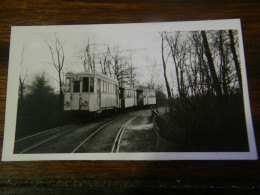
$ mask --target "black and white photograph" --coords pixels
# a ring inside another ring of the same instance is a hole
[[[111,24],[72,25],[64,26],[13,26],[11,32],[4,140],[2,160],[7,161],[40,160],[255,160],[257,156],[249,99],[241,25],[240,19],[202,21]]]

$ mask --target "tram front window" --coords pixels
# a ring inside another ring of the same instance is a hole
[[[94,78],[91,77],[90,80],[90,92],[94,92]]]
[[[89,92],[89,77],[84,77],[83,80],[83,85],[82,92]]]
[[[79,93],[80,91],[80,81],[74,81],[73,84],[73,92],[75,93]]]
[[[70,92],[71,90],[71,78],[66,78],[65,92]]]

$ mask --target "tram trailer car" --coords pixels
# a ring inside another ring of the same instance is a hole
[[[138,89],[136,90],[137,106],[142,106],[155,105],[156,103],[156,99],[155,90],[149,89]]]
[[[136,90],[135,88],[125,87],[119,87],[119,108],[122,108],[123,109],[137,106]]]
[[[143,105],[155,105],[156,103],[156,95],[155,90],[148,89],[144,89],[143,92]]]
[[[64,95],[64,110],[67,111],[74,111],[72,110],[78,111],[101,112],[104,110],[110,109],[114,109],[119,107],[118,91],[118,81],[104,75],[96,73],[95,74],[85,73],[80,73],[76,74],[72,73],[66,73],[66,87]]]
[[[120,87],[119,98],[120,104],[120,108],[140,107],[144,106],[155,105],[156,103],[155,90],[147,89],[139,89],[127,87]]]
[[[115,109],[119,108],[124,109],[135,107],[141,107],[149,105],[155,105],[156,103],[155,91],[150,89],[140,89],[128,87],[119,87],[118,81],[107,76],[102,74],[97,73],[93,74],[87,73],[67,73],[66,78],[64,98],[64,111],[83,111],[94,112],[98,113],[104,110]]]

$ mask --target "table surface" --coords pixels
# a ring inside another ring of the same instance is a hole
[[[249,89],[250,100],[257,147],[259,152],[260,132],[260,65],[260,2],[251,0],[220,0],[216,1],[200,0],[149,0],[106,0],[78,0],[74,1],[68,0],[40,0],[36,1],[30,0],[2,0],[0,4],[0,123],[0,139],[3,140],[5,109],[7,82],[10,31],[11,25],[58,25],[81,24],[125,23],[142,22],[179,21],[241,18]],[[108,185],[109,181],[116,182],[109,185],[134,186],[144,185],[167,186],[178,186],[185,184],[192,186],[231,185],[235,184],[239,186],[259,186],[260,172],[260,160],[254,161],[136,161],[54,161],[22,162],[0,162],[0,184],[4,186],[27,185],[34,186],[40,183],[51,186],[74,185],[81,185],[82,181],[86,185]],[[2,152],[2,140],[0,146]]]

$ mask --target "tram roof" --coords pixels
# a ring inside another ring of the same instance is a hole
[[[127,90],[134,90],[147,91],[155,91],[155,89],[143,88],[136,87],[134,88],[127,86],[123,86],[125,87],[121,87],[119,88],[123,88]]]
[[[103,80],[118,84],[118,81],[117,80],[110,77],[106,75],[100,73],[96,73],[94,74],[85,72],[82,72],[78,73],[66,73],[66,77],[93,77]]]

